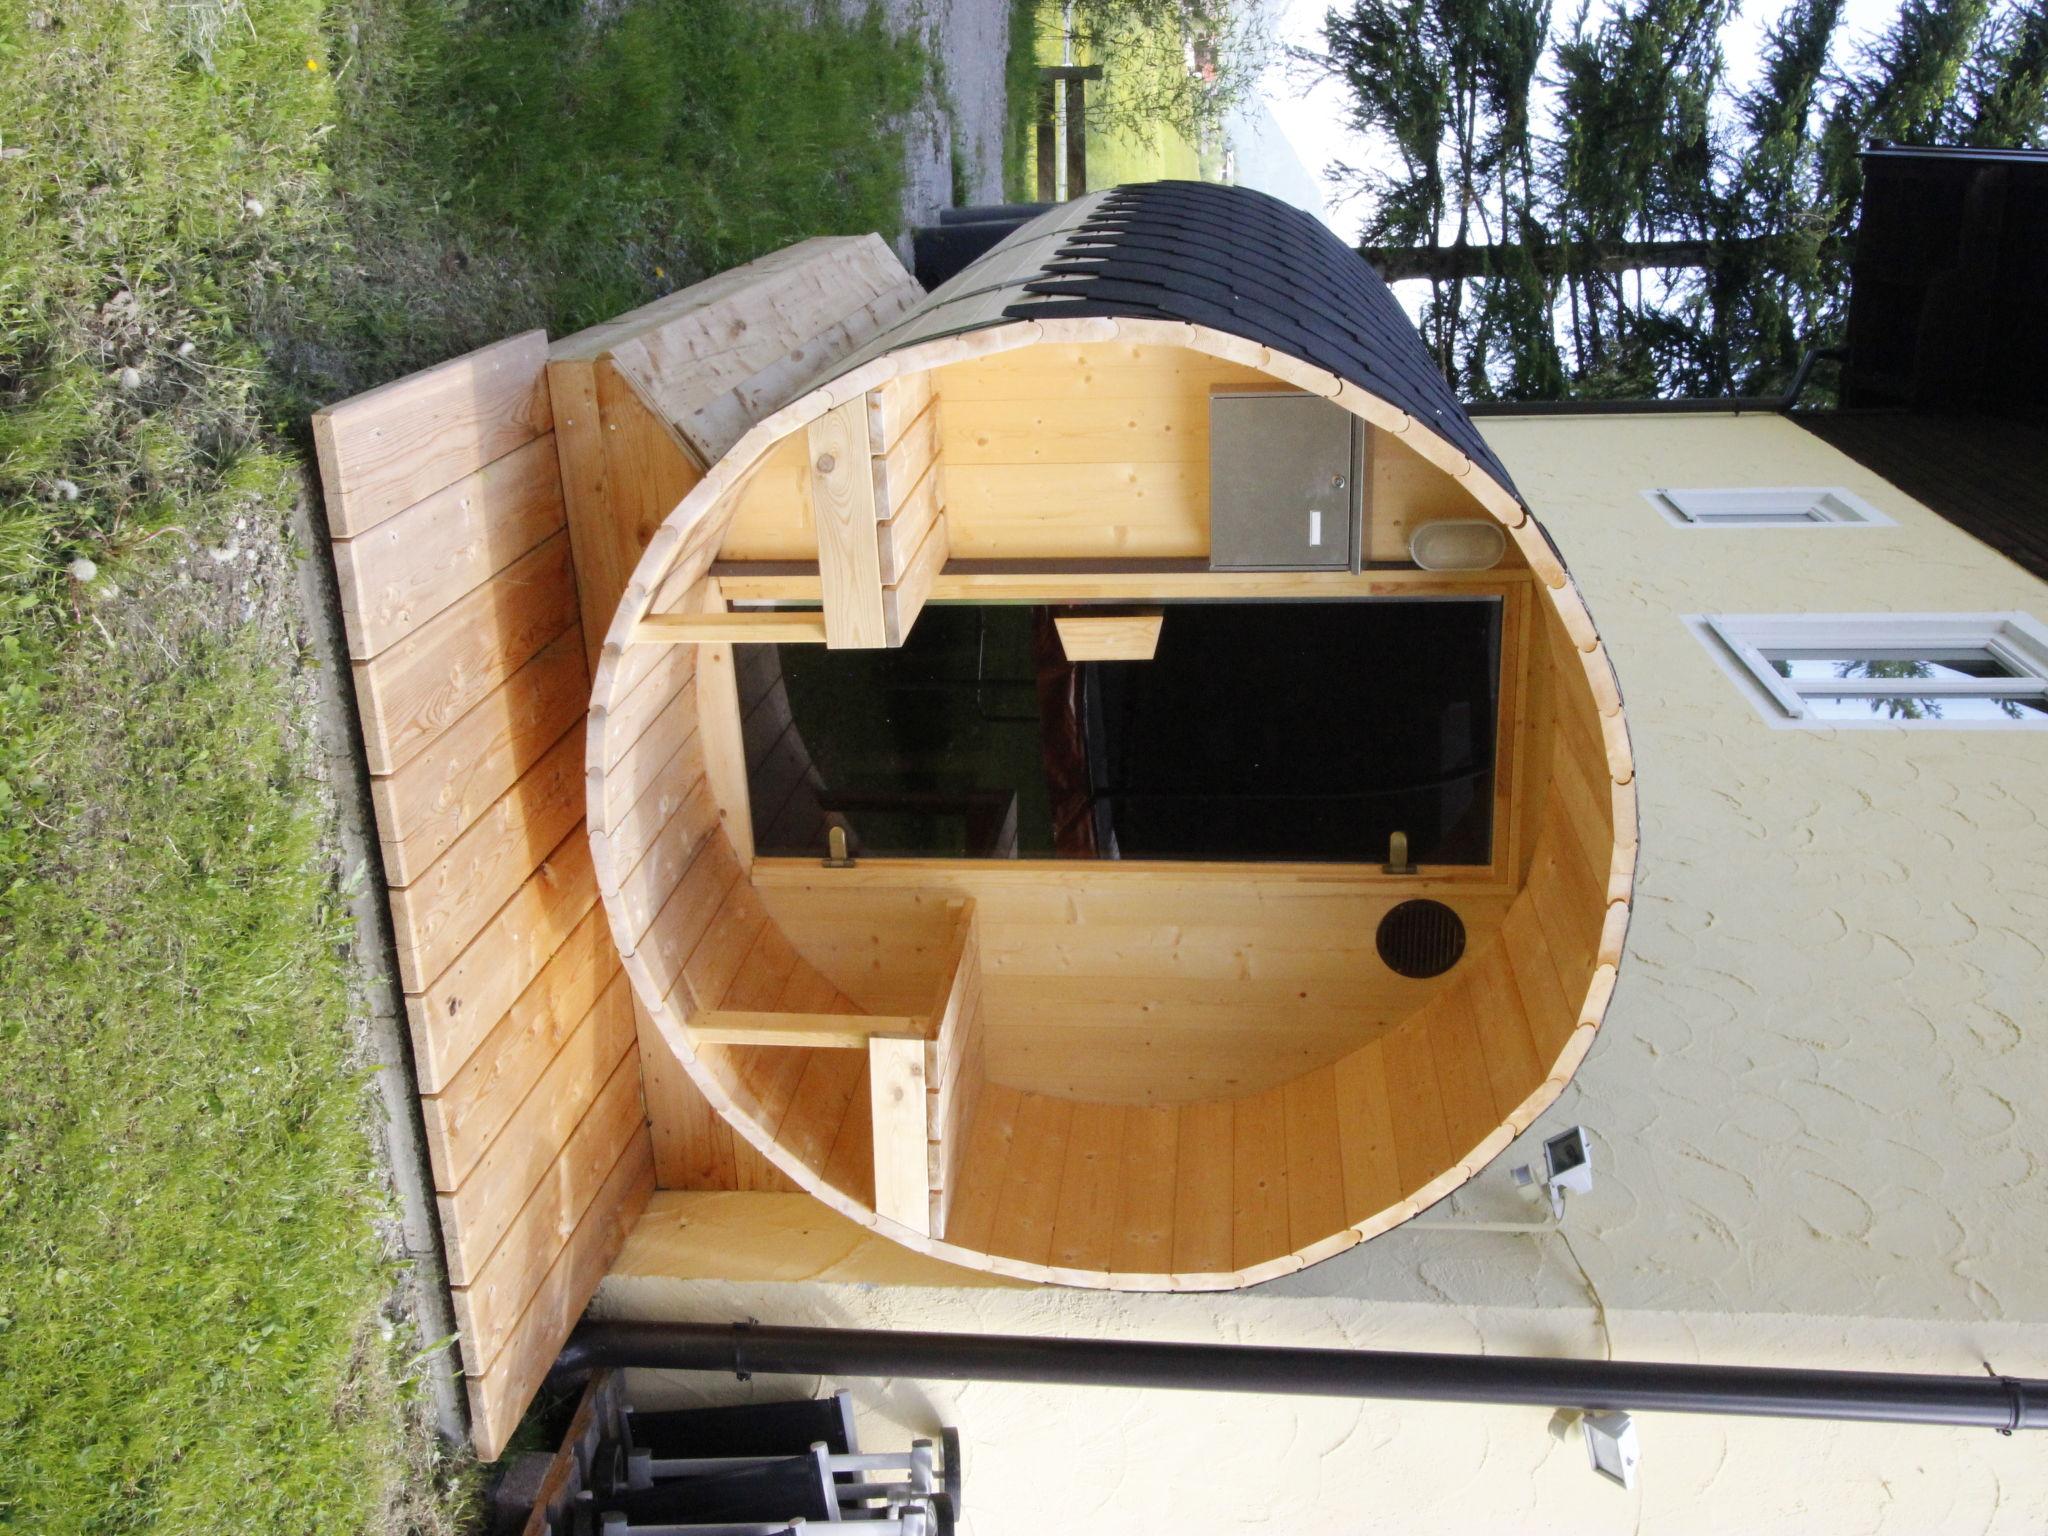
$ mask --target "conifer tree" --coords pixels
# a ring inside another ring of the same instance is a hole
[[[1903,0],[1893,22],[1874,43],[1847,50],[1840,35],[1844,0],[1790,0],[1767,27],[1755,82],[1740,95],[1729,90],[1720,38],[1737,0],[1586,0],[1561,20],[1544,0],[1356,0],[1327,16],[1324,50],[1309,57],[1349,87],[1352,125],[1389,151],[1386,170],[1338,169],[1367,202],[1360,249],[1391,280],[1428,279],[1421,329],[1447,376],[1471,398],[1765,393],[1784,387],[1806,348],[1836,341],[1843,320],[1864,147],[1871,141],[2004,147],[2041,146],[2048,137],[2048,0]]]

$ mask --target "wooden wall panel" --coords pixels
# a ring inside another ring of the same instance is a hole
[[[552,434],[534,439],[357,536],[333,544],[343,618],[352,657],[363,660],[387,648],[564,527],[561,480]]]
[[[953,557],[1036,557],[1199,558],[1208,554],[1208,417],[1210,392],[1219,386],[1272,384],[1262,373],[1183,349],[1107,342],[1015,352],[951,365],[938,371],[934,387],[941,403],[940,448]]]
[[[388,879],[398,885],[410,884],[491,806],[512,788],[545,752],[580,723],[589,690],[579,635],[566,629],[543,646],[518,672],[390,775],[372,780],[372,796]]]
[[[908,310],[920,293],[879,239],[867,236],[805,242],[556,345],[531,332],[320,412],[314,423],[395,930],[480,1453],[495,1457],[657,1178],[700,1187],[789,1189],[789,1181],[718,1119],[634,998],[602,906],[584,817],[585,723],[592,661],[629,575],[650,535],[724,448],[818,371]],[[640,879],[647,935],[634,956],[693,1001],[801,993],[818,1012],[855,1006],[779,941],[744,885],[710,790],[728,745],[695,729],[695,649],[629,658],[630,683],[614,706],[598,849]],[[715,1068],[814,1141],[820,1162],[852,1154],[866,1121],[848,1112],[861,1082],[770,1051],[717,1052]],[[915,488],[917,448],[907,441],[888,468]],[[845,1173],[847,1188],[871,1189],[872,1173]]]
[[[332,538],[351,538],[535,440],[550,428],[550,411],[542,365],[548,347],[545,333],[533,330],[315,412],[313,428]]]
[[[502,685],[577,617],[577,593],[567,534],[559,532],[386,651],[352,664],[366,754],[372,774],[391,774]]]
[[[1400,978],[1380,964],[1373,944],[1378,919],[1395,901],[1424,894],[1449,902],[1466,919],[1470,949],[1483,949],[1497,930],[1512,898],[1489,884],[1330,877],[1248,882],[1242,873],[1117,871],[1096,879],[1016,865],[884,866],[830,872],[796,860],[757,863],[754,883],[779,926],[811,961],[869,1013],[910,1014],[921,1011],[945,960],[949,899],[976,902],[990,1077],[1030,1091],[1135,1102],[1184,1102],[1275,1085],[1332,1062],[1417,1011],[1444,983]]]
[[[589,697],[573,566],[543,364],[546,338],[534,332],[325,411],[315,422],[389,899],[478,1453],[495,1458],[651,1189],[653,1163],[634,1042],[633,1003],[601,908],[583,825],[583,719]]]

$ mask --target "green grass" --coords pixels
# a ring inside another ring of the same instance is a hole
[[[391,1212],[377,1161],[320,765],[311,738],[307,655],[290,570],[289,508],[309,490],[303,413],[322,402],[536,323],[559,333],[806,234],[894,226],[900,159],[886,123],[924,88],[923,53],[870,24],[816,23],[777,7],[645,0],[592,27],[547,6],[462,7],[451,0],[29,1],[0,9],[0,591],[0,1182],[0,1528],[60,1532],[229,1530],[303,1533],[446,1527],[461,1515],[463,1479],[422,1430],[415,1340],[383,1318],[396,1276],[381,1229]]]
[[[1041,0],[1011,0],[1005,74],[1006,108],[1004,182],[1006,199],[1015,202],[1036,201],[1035,128],[1039,34]]]
[[[1166,179],[1202,179],[1207,173],[1199,147],[1178,129],[1146,108],[1169,93],[1148,77],[1175,75],[1185,68],[1177,38],[1132,35],[1106,65],[1104,79],[1088,84],[1087,173],[1091,189]],[[1059,7],[1048,0],[1018,0],[1012,9],[1006,178],[1013,197],[1036,200],[1036,68],[1062,61],[1062,27]],[[1095,62],[1085,46],[1076,49],[1077,63]]]

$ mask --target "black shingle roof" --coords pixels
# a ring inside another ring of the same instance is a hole
[[[1117,188],[1050,210],[965,268],[904,321],[862,349],[861,360],[940,334],[965,332],[1010,320],[1087,317],[1131,317],[1186,322],[1232,334],[1325,370],[1393,404],[1434,429],[1513,494],[1512,480],[1465,413],[1390,289],[1364,261],[1314,217],[1276,198],[1245,188],[1194,182],[1153,182]]]

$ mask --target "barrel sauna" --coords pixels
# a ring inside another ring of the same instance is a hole
[[[740,439],[675,507],[645,549],[604,640],[590,704],[588,829],[608,920],[650,1031],[773,1175],[897,1241],[950,1261],[1036,1281],[1125,1289],[1238,1288],[1320,1260],[1398,1224],[1474,1175],[1555,1100],[1595,1039],[1622,954],[1636,851],[1633,770],[1618,688],[1597,631],[1562,560],[1372,270],[1307,215],[1244,189],[1167,182],[1088,195],[1029,223]],[[1421,569],[1425,547],[1463,568]]]

